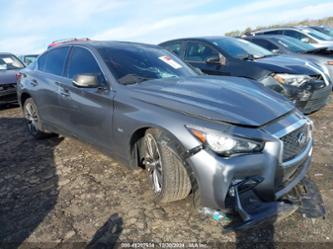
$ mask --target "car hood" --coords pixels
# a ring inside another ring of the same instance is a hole
[[[305,54],[310,54],[324,56],[332,58],[333,56],[333,46],[328,47],[326,46],[327,47],[322,47],[307,51]]]
[[[314,46],[318,48],[327,47],[332,47],[333,45],[333,40],[331,41],[320,41],[322,42],[315,44],[311,44]]]
[[[16,74],[20,71],[18,70],[0,70],[0,86],[1,84],[16,83]]]
[[[303,59],[297,58],[291,56],[285,55],[279,55],[277,56],[273,56],[264,58],[256,59],[257,60],[253,61],[265,69],[273,72],[280,73],[298,74],[313,75],[318,74],[317,72],[312,69],[306,64],[310,62]]]
[[[147,81],[132,86],[134,91],[130,91],[135,95],[138,100],[188,115],[201,118],[245,126],[259,127],[293,110],[294,106],[285,98],[266,88],[259,83],[248,79],[235,77],[225,77],[202,76],[177,79],[164,79]]]

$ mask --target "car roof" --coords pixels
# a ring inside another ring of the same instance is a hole
[[[277,27],[275,28],[270,28],[264,29],[253,31],[254,34],[259,33],[272,31],[281,30],[300,30],[303,28],[297,27]]]
[[[6,55],[15,56],[16,57],[14,54],[7,52],[0,52],[0,55]]]
[[[289,26],[285,27],[281,27],[265,29],[254,31],[253,32],[254,34],[259,33],[272,31],[279,30],[294,30],[302,32],[302,31],[307,30],[312,30],[312,28],[308,26],[297,26],[289,27],[291,26],[287,27]]]
[[[50,49],[55,49],[59,47],[70,46],[80,46],[94,48],[98,49],[99,48],[111,47],[116,48],[125,48],[129,46],[133,47],[148,48],[157,48],[161,49],[162,48],[156,45],[135,42],[123,41],[102,41],[90,40],[92,41],[76,42],[71,42],[57,46]]]
[[[225,40],[230,39],[238,39],[234,37],[224,36],[203,36],[201,37],[194,37],[182,38],[170,40],[160,43],[161,44],[169,43],[170,42],[178,41],[195,40],[199,40],[204,41],[211,42],[218,39],[227,39]]]
[[[243,38],[245,39],[249,39],[247,40],[256,39],[267,39],[272,40],[270,39],[286,38],[290,38],[290,37],[283,35],[277,35],[263,34],[265,35],[255,36],[248,36]]]

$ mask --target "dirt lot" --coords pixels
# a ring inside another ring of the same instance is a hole
[[[151,191],[143,171],[131,171],[122,166],[116,161],[73,139],[54,138],[46,140],[35,141],[27,134],[19,107],[0,109],[0,249],[1,242],[14,242],[21,246],[34,245],[26,242],[83,242],[93,244],[98,241],[174,242],[237,242],[236,246],[242,246],[245,241],[304,242],[333,242],[333,161],[333,100],[331,104],[319,112],[311,115],[316,127],[315,134],[316,143],[312,168],[309,174],[319,187],[326,206],[327,215],[325,220],[321,219],[316,220],[306,219],[297,213],[278,224],[270,227],[257,229],[250,232],[239,234],[222,234],[220,225],[208,218],[204,218],[192,212],[188,200],[161,206],[154,203]]]

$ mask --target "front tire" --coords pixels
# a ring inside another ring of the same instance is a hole
[[[158,129],[147,129],[144,139],[144,157],[146,169],[149,175],[155,195],[155,199],[159,202],[164,203],[185,199],[191,191],[191,181],[181,159],[168,144],[172,144],[177,143],[174,138],[173,138],[164,132]]]
[[[28,98],[24,103],[23,108],[24,115],[26,120],[26,124],[28,129],[29,134],[33,136],[34,138],[39,139],[45,138],[50,136],[51,134],[43,132],[41,127],[42,127],[40,118],[37,107],[32,98]]]

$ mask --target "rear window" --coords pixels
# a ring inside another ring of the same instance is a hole
[[[23,64],[16,56],[8,54],[3,54],[1,55],[0,56],[0,70],[12,70],[24,68],[24,66]]]
[[[38,69],[45,72],[56,75],[63,76],[64,68],[68,51],[70,49],[67,47],[60,47],[62,48],[57,48],[50,51],[46,53],[39,57],[38,62]]]
[[[62,76],[63,74],[66,58],[68,50],[68,47],[62,47],[64,48],[59,48],[52,50],[48,53],[47,62],[45,69],[46,72],[56,75]]]

